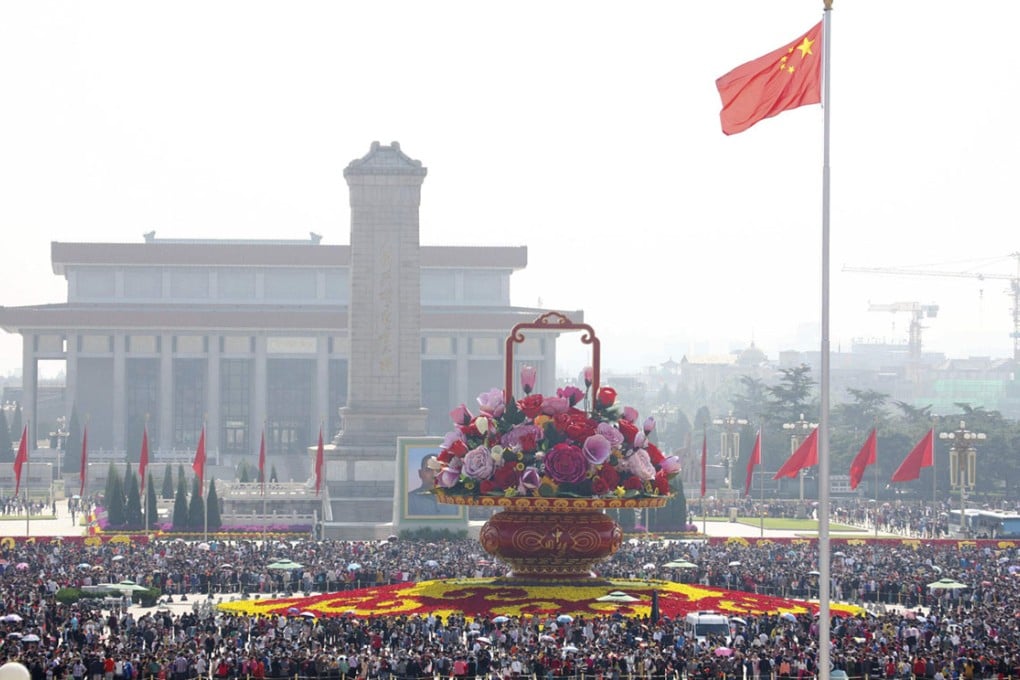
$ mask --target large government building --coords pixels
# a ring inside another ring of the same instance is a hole
[[[41,437],[52,424],[36,424],[39,361],[66,362],[65,415],[75,408],[80,420],[88,419],[88,448],[135,458],[144,425],[155,453],[191,455],[204,425],[209,458],[225,466],[257,461],[260,436],[265,433],[269,461],[294,480],[310,474],[306,451],[315,444],[321,424],[328,440],[344,428],[338,408],[350,406],[351,390],[370,392],[376,374],[366,370],[361,387],[354,385],[357,338],[380,353],[363,358],[384,374],[418,373],[413,361],[397,367],[405,350],[420,358],[420,373],[399,384],[417,386],[421,394],[393,396],[423,409],[424,435],[448,431],[450,408],[503,383],[504,339],[514,323],[533,320],[545,310],[510,305],[511,274],[527,266],[526,247],[420,246],[417,241],[417,194],[426,170],[392,146],[374,144],[369,154],[350,165],[345,175],[351,188],[351,246],[323,244],[317,234],[305,240],[162,239],[150,232],[138,243],[52,243],[52,272],[67,280],[67,302],[0,309],[0,328],[23,336],[23,412]],[[544,391],[554,386],[555,335],[529,338],[517,351],[516,359],[537,365]],[[393,241],[378,240],[395,213],[404,222]],[[386,354],[387,342],[400,340],[402,329],[410,332],[414,345]],[[407,215],[400,216],[389,202],[407,200]],[[359,253],[360,232],[375,240]],[[582,321],[580,312],[567,312],[576,321]]]

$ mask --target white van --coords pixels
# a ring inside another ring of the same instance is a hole
[[[685,618],[685,636],[689,639],[700,643],[710,638],[724,639],[727,645],[731,642],[731,629],[729,619],[724,615],[714,611],[698,611],[688,613]]]

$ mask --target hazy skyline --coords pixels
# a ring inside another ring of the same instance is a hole
[[[359,3],[205,2],[3,3],[0,12],[0,223],[5,255],[0,304],[13,307],[66,301],[65,281],[51,272],[51,241],[140,242],[145,231],[163,238],[304,238],[313,231],[332,244],[349,242],[348,194],[341,170],[374,142],[394,142],[429,169],[422,192],[421,239],[425,245],[528,245],[529,266],[511,279],[513,304],[584,311],[602,339],[605,370],[631,370],[687,354],[719,354],[754,343],[774,359],[781,349],[819,349],[822,110],[818,105],[787,112],[730,138],[720,133],[716,77],[793,39],[822,18],[822,2],[733,0],[727,3]],[[941,306],[923,333],[924,348],[953,356],[1012,355],[1009,281],[947,277],[895,277],[841,272],[844,264],[1017,275],[1011,194],[1020,181],[1014,118],[1020,96],[1020,59],[1011,41],[1020,6],[996,0],[969,12],[954,3],[835,2],[832,19],[832,348],[848,350],[855,337],[906,343],[910,315],[868,311],[869,303],[917,302]],[[21,337],[0,332],[0,375],[21,371]],[[584,361],[561,342],[561,369],[576,370]]]

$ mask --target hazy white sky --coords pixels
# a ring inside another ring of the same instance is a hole
[[[423,244],[528,245],[530,267],[513,277],[513,303],[583,310],[603,340],[603,363],[609,370],[627,370],[688,354],[722,353],[754,341],[772,357],[780,350],[819,348],[822,111],[818,105],[790,111],[731,138],[720,133],[714,78],[795,38],[821,18],[821,0],[690,2],[257,2],[51,2],[27,0],[0,3],[0,240],[3,256],[0,304],[7,306],[62,302],[66,285],[50,268],[50,241],[138,242],[151,229],[160,237],[305,238],[314,230],[328,243],[349,242],[348,194],[341,170],[375,141],[396,141],[429,169],[420,210]],[[842,265],[924,266],[929,270],[1016,274],[1015,198],[1020,181],[1017,106],[1020,96],[1020,55],[1014,41],[1020,5],[1002,0],[972,3],[836,0],[832,19],[832,347],[848,349],[854,337],[907,341],[908,315],[868,312],[869,303],[923,302],[942,306],[924,334],[925,348],[959,356],[1011,353],[1009,281],[841,273]],[[1,334],[0,374],[20,370],[20,337]]]

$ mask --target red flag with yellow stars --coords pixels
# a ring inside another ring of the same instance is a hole
[[[744,131],[763,119],[774,116],[784,111],[821,102],[822,23],[820,22],[806,33],[790,43],[766,55],[737,67],[715,81],[723,104],[720,116],[723,132],[728,135]]]

